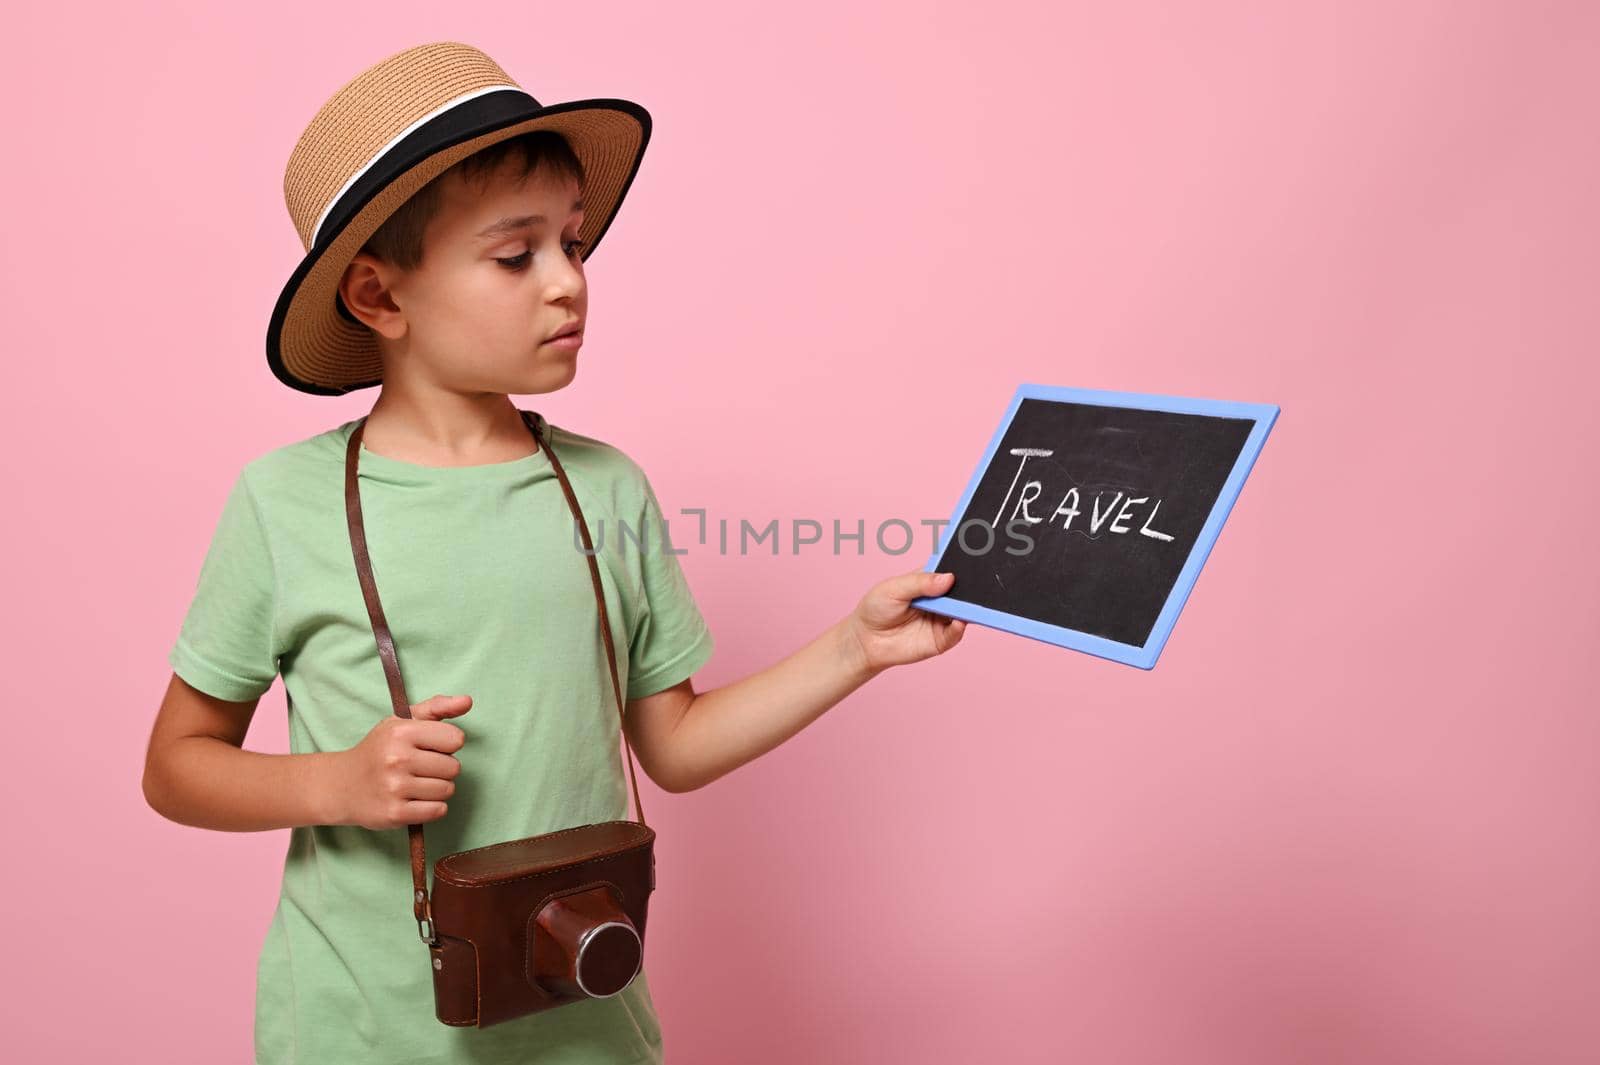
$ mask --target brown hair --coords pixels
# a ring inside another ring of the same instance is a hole
[[[555,130],[534,130],[493,144],[463,159],[433,179],[405,202],[382,225],[361,249],[408,272],[420,265],[423,253],[422,237],[427,225],[437,213],[441,203],[441,184],[451,173],[459,173],[463,179],[483,188],[501,165],[516,155],[521,157],[522,165],[516,180],[524,180],[542,163],[559,177],[575,180],[581,189],[584,183],[584,170],[581,162],[564,136]]]

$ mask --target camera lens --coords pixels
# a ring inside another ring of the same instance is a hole
[[[558,897],[547,903],[535,918],[533,952],[537,983],[554,993],[591,998],[607,998],[623,990],[636,976],[642,964],[642,939],[612,890],[603,886]]]

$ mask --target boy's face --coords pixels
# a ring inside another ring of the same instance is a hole
[[[422,262],[406,273],[366,253],[359,254],[346,273],[346,302],[382,337],[386,379],[398,374],[454,391],[523,394],[552,392],[569,384],[575,374],[577,351],[548,341],[554,333],[576,320],[581,330],[587,314],[587,291],[578,233],[583,218],[576,181],[556,178],[542,165],[519,184],[509,164],[490,177],[486,186],[470,185],[454,172],[443,182],[440,208],[424,232]]]

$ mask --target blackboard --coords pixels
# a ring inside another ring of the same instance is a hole
[[[922,609],[975,622],[1149,669],[1155,662],[1280,409],[1274,405],[1024,384],[1020,386],[925,569],[956,574],[949,594],[913,600]]]

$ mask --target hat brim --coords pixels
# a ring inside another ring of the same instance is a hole
[[[382,383],[380,352],[371,329],[351,316],[337,297],[338,285],[348,264],[388,217],[423,186],[461,160],[494,143],[535,130],[553,129],[566,137],[585,166],[584,221],[578,238],[585,242],[580,258],[588,260],[609,228],[637,172],[652,129],[648,111],[631,101],[603,97],[541,106],[526,93],[508,89],[476,97],[432,119],[387,149],[340,195],[315,232],[312,245],[280,293],[267,330],[266,355],[272,374],[289,387],[315,395],[339,395]]]

